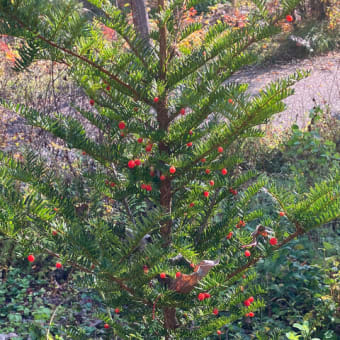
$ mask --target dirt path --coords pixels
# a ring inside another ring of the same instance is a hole
[[[279,127],[285,128],[296,122],[301,127],[306,125],[309,120],[309,111],[316,104],[324,108],[329,105],[330,112],[340,118],[340,52],[334,52],[327,55],[301,60],[294,60],[288,63],[279,62],[269,66],[252,66],[234,75],[231,80],[239,82],[249,83],[249,92],[254,95],[262,88],[271,81],[281,78],[293,73],[298,69],[311,70],[311,75],[307,78],[300,81],[294,86],[295,90],[295,94],[286,99],[287,109],[274,118],[273,123]],[[313,101],[314,97],[315,103]]]

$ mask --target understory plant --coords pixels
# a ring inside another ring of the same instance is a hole
[[[72,107],[101,133],[101,143],[97,142],[87,132],[80,120],[58,113],[44,114],[30,107],[1,100],[1,105],[22,115],[27,123],[45,130],[64,141],[68,147],[93,160],[95,166],[81,168],[70,176],[57,175],[33,152],[27,153],[21,161],[0,153],[0,230],[3,235],[14,239],[25,247],[28,262],[33,263],[40,252],[55,257],[57,269],[72,267],[78,273],[79,283],[99,291],[108,307],[107,313],[101,315],[107,337],[118,336],[125,339],[203,339],[226,332],[229,324],[241,318],[252,318],[264,305],[262,287],[253,283],[257,273],[247,271],[258,262],[301,235],[339,217],[339,172],[302,195],[275,186],[270,180],[253,170],[244,171],[238,166],[243,160],[238,148],[245,139],[262,137],[264,133],[257,127],[285,108],[283,100],[294,92],[290,87],[308,74],[301,71],[270,84],[253,98],[246,92],[248,85],[228,82],[229,77],[242,67],[253,62],[257,58],[247,50],[251,45],[279,32],[278,20],[293,20],[290,14],[299,1],[286,0],[275,14],[269,15],[264,1],[254,0],[256,7],[244,27],[235,29],[224,23],[218,23],[207,28],[200,44],[181,54],[179,45],[202,27],[199,23],[183,24],[185,12],[199,2],[186,0],[158,1],[155,29],[150,31],[146,38],[129,23],[124,13],[107,0],[74,1],[0,0],[0,29],[2,33],[19,37],[23,41],[15,69],[21,72],[38,59],[50,59],[68,66],[70,74],[88,95],[88,106]],[[270,198],[276,213],[272,219],[262,209],[250,210],[248,205],[260,190]],[[109,41],[103,40],[102,25],[115,32],[116,38]],[[95,10],[92,16],[84,15],[80,3],[90,4]]]

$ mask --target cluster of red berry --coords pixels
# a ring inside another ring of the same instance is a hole
[[[248,307],[253,303],[254,299],[252,296],[250,297],[244,301],[244,305],[247,307]]]
[[[202,301],[211,297],[212,296],[208,293],[199,293],[198,296],[198,300],[201,301]]]
[[[110,187],[115,187],[116,184],[113,182],[108,181],[110,180],[105,180],[105,184],[108,185],[112,186]]]
[[[236,192],[238,191],[232,188],[231,189],[230,187],[229,192],[235,196],[235,194],[236,196],[238,192]]]
[[[236,224],[236,228],[244,227],[246,224],[243,220],[241,220]]]
[[[248,307],[254,302],[254,298],[252,296],[250,297],[246,300],[245,299],[244,304],[247,308]],[[248,312],[250,313],[246,313],[245,316],[248,317],[254,317],[255,314],[252,312]]]
[[[134,159],[136,160],[131,160],[128,162],[128,166],[131,170],[132,169],[136,166],[140,166],[141,164],[141,163],[140,159]]]
[[[152,186],[149,184],[143,184],[145,183],[141,184],[141,189],[148,191],[152,191]]]

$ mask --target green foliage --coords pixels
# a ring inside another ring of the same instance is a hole
[[[0,2],[1,31],[19,36],[27,41],[16,68],[25,70],[35,59],[46,58],[65,63],[76,80],[90,98],[93,108],[75,108],[90,123],[100,130],[101,144],[87,134],[86,128],[76,119],[56,113],[46,114],[30,107],[1,100],[1,105],[18,113],[30,124],[49,132],[64,141],[69,148],[86,154],[95,163],[93,172],[80,168],[70,176],[52,171],[34,152],[26,153],[20,162],[2,153],[0,160],[0,232],[25,246],[24,257],[29,253],[47,253],[62,262],[64,266],[82,272],[77,278],[77,284],[99,291],[109,309],[100,317],[111,326],[105,333],[108,337],[160,338],[172,336],[183,339],[201,339],[242,318],[248,313],[260,311],[265,305],[261,295],[265,292],[260,284],[252,284],[256,276],[250,273],[244,279],[242,274],[261,259],[269,256],[292,239],[339,217],[340,194],[339,171],[307,192],[293,194],[252,170],[244,171],[238,167],[242,157],[237,150],[245,139],[263,136],[257,127],[285,108],[283,100],[293,93],[292,86],[309,74],[301,71],[270,84],[259,94],[252,97],[246,93],[247,84],[231,84],[226,81],[233,73],[255,60],[247,49],[253,44],[277,33],[279,29],[264,8],[264,1],[255,1],[257,9],[249,19],[249,24],[237,30],[218,24],[212,27],[200,44],[184,55],[178,52],[179,41],[199,28],[194,25],[183,32],[172,9],[183,6],[184,2],[175,2],[157,9],[157,33],[151,36],[151,47],[140,40],[124,14],[109,1],[91,0],[101,13],[94,21],[85,20],[77,1],[65,1],[54,9],[52,0],[46,7],[34,0]],[[283,225],[261,208],[252,209],[250,203],[260,192],[264,193],[273,208],[284,212],[286,221]],[[108,42],[102,38],[101,24],[117,31],[117,39]],[[283,2],[280,18],[292,10],[299,1],[290,0]],[[68,331],[75,338],[84,337],[84,331],[72,328]],[[267,240],[275,235],[280,241],[275,248]],[[211,297],[200,301],[196,295],[208,291]],[[243,304],[250,295],[255,297],[250,307]],[[251,247],[251,259],[244,255],[244,247]],[[43,318],[50,314],[45,309],[36,314]],[[120,315],[113,315],[110,308],[120,308]],[[131,166],[131,160],[141,160],[141,165]],[[222,311],[216,315],[211,312],[216,305]],[[186,108],[186,114],[181,117],[180,108]],[[228,175],[220,173],[222,168],[228,169]],[[175,273],[181,271],[181,276],[175,280]],[[120,127],[118,121],[124,122],[125,128]],[[232,238],[225,237],[233,230]]]
[[[78,291],[74,286],[68,287],[63,283],[58,289],[58,285],[49,283],[47,279],[38,279],[42,269],[29,272],[27,267],[27,263],[22,263],[20,268],[9,268],[6,278],[2,283],[0,287],[0,328],[2,334],[15,333],[18,335],[18,339],[26,339],[29,337],[33,339],[39,339],[53,336],[56,339],[64,339],[76,328],[85,338],[103,336],[104,334],[103,330],[97,327],[103,323],[96,319],[97,315],[105,310],[102,304],[102,299],[93,292],[87,291]],[[52,273],[50,279],[55,275],[48,267],[42,270]],[[45,258],[38,266],[47,263]],[[78,325],[71,328],[69,324]]]

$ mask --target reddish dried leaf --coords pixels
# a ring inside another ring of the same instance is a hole
[[[193,273],[189,275],[183,274],[179,277],[172,281],[170,285],[170,289],[174,290],[181,293],[189,293],[203,277],[207,275],[211,268],[215,266],[219,263],[219,259],[215,261],[203,260],[194,268],[194,273]]]

